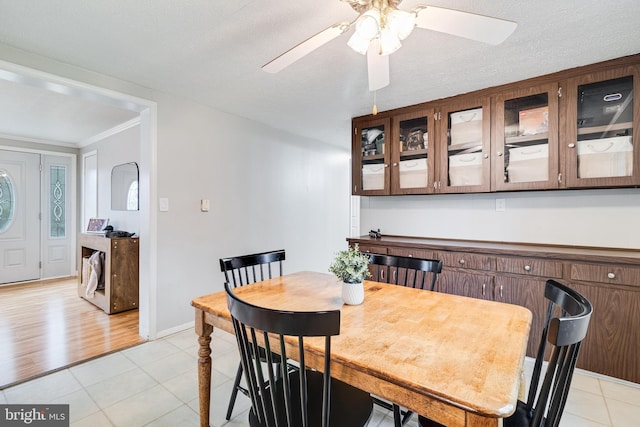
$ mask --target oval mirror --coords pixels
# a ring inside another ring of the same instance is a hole
[[[113,167],[111,177],[111,210],[118,210],[135,211],[139,210],[138,195],[139,195],[138,186],[139,171],[137,163],[132,162]]]

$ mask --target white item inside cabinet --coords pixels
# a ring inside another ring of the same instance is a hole
[[[578,152],[578,178],[618,177],[623,176],[631,176],[633,172],[633,153],[632,136],[617,137],[580,141],[577,146]]]

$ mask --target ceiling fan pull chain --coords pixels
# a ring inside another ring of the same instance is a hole
[[[372,113],[374,116],[377,115],[377,110],[376,99],[377,91],[374,91],[374,101],[373,106]]]

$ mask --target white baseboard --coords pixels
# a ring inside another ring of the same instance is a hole
[[[188,329],[194,330],[195,325],[195,321],[192,321],[172,328],[160,331],[157,332],[156,339],[159,339],[176,333],[184,331]]]

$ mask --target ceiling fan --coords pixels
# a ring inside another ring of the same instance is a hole
[[[397,8],[402,0],[340,0],[348,3],[359,15],[354,21],[337,23],[305,40],[264,65],[262,69],[271,73],[276,73],[355,26],[354,32],[347,44],[358,53],[367,55],[369,90],[374,91],[389,85],[389,55],[401,47],[401,41],[407,38],[415,27],[437,31],[494,45],[500,44],[515,30],[517,23],[510,21],[451,9],[421,5],[409,12]]]

